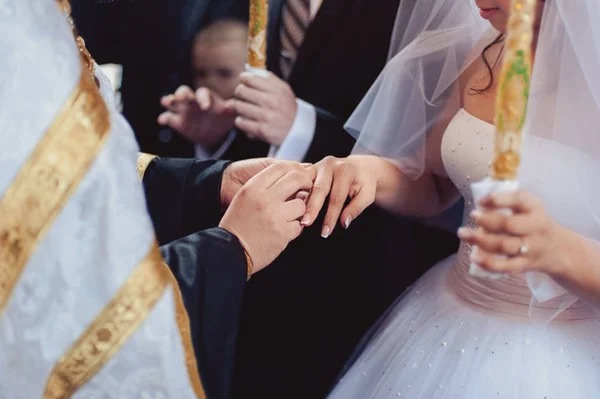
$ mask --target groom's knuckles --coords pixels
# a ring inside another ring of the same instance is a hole
[[[278,162],[271,165],[255,176],[251,180],[251,182],[261,187],[267,188],[272,185],[276,182],[290,170],[290,168],[288,164]]]
[[[279,198],[288,198],[303,190],[309,190],[312,186],[312,181],[307,173],[297,170],[290,170],[271,187],[278,199]]]
[[[292,221],[298,219],[303,216],[306,212],[306,205],[303,200],[299,199],[295,199],[285,203],[285,208],[286,221]]]

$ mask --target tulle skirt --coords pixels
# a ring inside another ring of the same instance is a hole
[[[468,305],[454,293],[446,280],[456,260],[454,256],[437,265],[419,280],[391,310],[358,359],[330,394],[329,399],[408,398],[444,399],[449,398],[471,399],[492,398],[531,399],[600,399],[600,318],[572,321],[553,321],[549,323],[538,323],[480,309]]]

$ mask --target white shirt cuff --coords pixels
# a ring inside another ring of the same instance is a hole
[[[212,154],[201,145],[197,144],[194,146],[195,150],[195,155],[196,159],[203,160],[216,160],[221,158],[231,145],[234,140],[236,136],[236,132],[232,131],[227,138],[219,148]]]
[[[283,160],[302,161],[305,157],[312,142],[316,127],[316,120],[317,116],[314,106],[302,100],[297,99],[298,109],[294,121],[287,136],[279,147],[271,146],[268,156]]]

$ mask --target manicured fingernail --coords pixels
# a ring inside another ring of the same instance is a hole
[[[331,231],[329,226],[325,226],[322,231],[322,235],[321,233],[322,238],[328,238],[330,234],[330,230]]]
[[[479,210],[473,210],[470,214],[470,216],[474,219],[478,219],[484,214]]]
[[[306,226],[310,223],[310,218],[311,220],[310,214],[305,214],[302,219],[300,223],[301,225]]]
[[[350,217],[346,218],[346,219],[344,223],[344,228],[347,229],[348,229],[352,221],[353,220]]]

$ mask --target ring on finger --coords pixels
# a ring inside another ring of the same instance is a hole
[[[521,245],[519,249],[519,255],[521,256],[525,256],[529,252],[530,248],[526,241],[525,242],[525,238],[522,237],[521,240]]]

